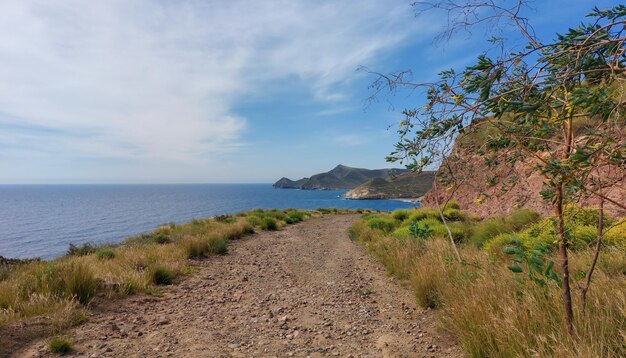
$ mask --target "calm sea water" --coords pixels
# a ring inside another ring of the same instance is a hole
[[[208,184],[204,185],[0,185],[0,256],[16,258],[27,258],[34,257],[51,258],[64,254],[69,244],[119,242],[129,236],[148,231],[162,224],[170,222],[182,223],[193,219],[228,213],[234,213],[255,208],[294,208],[305,209],[328,208],[366,208],[384,210],[412,207],[412,203],[390,200],[371,200],[353,201],[340,198],[343,191],[312,191],[277,189],[268,184]]]

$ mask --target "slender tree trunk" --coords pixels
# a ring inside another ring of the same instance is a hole
[[[454,251],[458,262],[461,263],[462,259],[456,245],[451,231],[448,225],[443,212],[442,206],[441,206],[438,193],[437,178],[435,178],[433,182],[433,187],[435,194],[435,198],[440,217],[447,231]]]
[[[562,286],[562,292],[564,308],[564,317],[566,329],[569,336],[573,337],[574,332],[573,327],[573,314],[569,272],[568,251],[567,252],[568,247],[567,238],[565,233],[563,211],[563,185],[561,182],[557,188],[556,197],[556,201],[554,206],[557,222],[556,229],[559,240],[559,259],[562,272],[561,280]]]
[[[603,208],[604,204],[604,200],[601,198],[599,205],[598,212],[598,222],[597,237],[595,245],[593,257],[588,271],[587,272],[583,285],[580,290],[581,295],[580,300],[580,307],[583,314],[585,314],[586,302],[586,295],[590,286],[591,280],[592,275],[596,266],[598,258],[600,253],[603,235],[603,231],[604,227],[603,219],[604,213]]]

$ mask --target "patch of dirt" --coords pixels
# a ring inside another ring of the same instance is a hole
[[[358,216],[330,216],[287,227],[280,231],[258,233],[243,240],[230,243],[228,255],[211,258],[202,264],[195,273],[181,283],[163,288],[163,297],[135,296],[98,305],[92,311],[89,321],[69,332],[75,342],[73,356],[94,357],[292,357],[457,357],[463,355],[450,339],[437,332],[432,312],[418,309],[411,293],[388,276],[383,267],[360,246],[350,241],[347,230]],[[14,357],[48,357],[45,341],[38,341],[16,353]]]

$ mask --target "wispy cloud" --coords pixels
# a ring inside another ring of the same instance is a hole
[[[260,95],[272,88],[274,81],[292,76],[305,85],[316,100],[336,103],[345,97],[344,89],[355,77],[354,69],[359,65],[371,63],[375,57],[395,47],[417,29],[406,1],[194,1],[145,1],[14,0],[0,3],[0,120],[14,127],[5,126],[5,136],[11,137],[12,145],[62,156],[128,157],[157,161],[205,162],[222,152],[235,150],[245,144],[242,138],[250,119],[237,116],[232,109],[243,97]],[[338,106],[325,113],[340,113],[346,107]],[[345,143],[358,143],[356,138],[346,138]],[[40,140],[41,145],[33,145],[33,140]]]

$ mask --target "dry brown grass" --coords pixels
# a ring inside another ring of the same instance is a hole
[[[361,242],[380,259],[390,273],[410,284],[420,305],[438,309],[442,328],[451,332],[470,357],[626,357],[626,251],[613,247],[602,252],[600,262],[587,298],[587,306],[584,317],[578,309],[575,319],[576,338],[570,341],[563,327],[562,303],[560,288],[555,282],[542,286],[530,281],[523,276],[523,283],[515,281],[513,273],[507,267],[511,262],[501,258],[495,259],[471,245],[462,245],[460,249],[464,262],[459,264],[455,259],[449,241],[442,238],[431,238],[422,243],[390,237],[379,230],[371,229],[360,220],[351,229],[352,238]],[[592,254],[588,248],[571,254],[571,268],[574,275],[580,276],[585,272]]]
[[[162,226],[149,233],[129,238],[119,245],[98,247],[88,245],[73,247],[72,254],[50,261],[36,261],[17,265],[0,267],[0,326],[28,317],[44,315],[49,317],[49,323],[55,333],[80,322],[85,318],[84,311],[96,293],[107,300],[140,292],[147,293],[158,293],[157,284],[162,284],[192,272],[194,261],[187,260],[225,253],[229,240],[237,240],[254,232],[254,225],[246,218],[275,218],[279,229],[286,224],[282,219],[293,215],[303,219],[323,215],[319,212],[295,210],[258,210],[206,219],[196,219],[181,225],[173,224]],[[155,279],[155,272],[167,272],[167,280]]]

